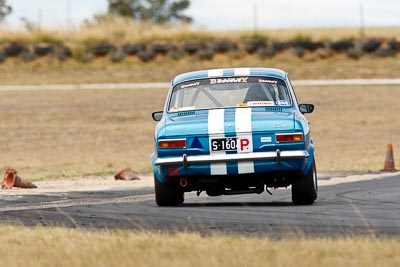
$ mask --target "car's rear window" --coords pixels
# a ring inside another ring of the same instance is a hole
[[[241,77],[231,77],[211,78],[188,81],[188,82],[177,84],[173,89],[168,109],[169,112],[174,112],[188,110],[234,107],[265,106],[291,106],[292,104],[289,92],[284,81],[280,79],[265,77],[250,77],[245,76]]]

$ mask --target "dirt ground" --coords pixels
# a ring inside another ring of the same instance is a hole
[[[14,188],[10,190],[1,190],[0,197],[4,196],[27,195],[36,195],[52,193],[73,192],[90,192],[107,190],[108,191],[113,191],[135,189],[150,187],[154,186],[153,174],[149,173],[139,174],[140,180],[122,181],[124,180],[115,180],[112,175],[96,176],[88,176],[68,178],[62,178],[50,180],[38,181],[33,183],[39,188],[31,189]],[[320,174],[321,177],[318,182],[319,186],[326,186],[335,185],[343,183],[348,183],[366,181],[399,175],[398,171],[393,173],[382,173],[378,174],[374,173],[367,174],[325,173]]]

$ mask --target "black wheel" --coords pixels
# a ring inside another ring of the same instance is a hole
[[[155,194],[156,204],[159,206],[176,206],[183,203],[184,201],[184,192],[182,191],[176,186],[171,185],[167,183],[160,183],[156,177],[154,175],[155,190]]]
[[[179,204],[183,204],[184,202],[184,193],[182,190],[179,194]]]
[[[317,174],[316,169],[315,162],[314,160],[308,173],[304,176],[295,180],[292,185],[292,201],[294,205],[312,205],[317,198],[318,189],[317,178]]]

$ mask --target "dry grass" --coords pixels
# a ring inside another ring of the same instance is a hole
[[[400,133],[399,129],[398,100],[400,96],[400,87],[347,87],[309,88],[296,88],[297,95],[301,102],[310,102],[316,105],[315,113],[308,115],[316,145],[316,154],[319,170],[327,171],[346,170],[369,170],[374,171],[382,169],[384,164],[386,147],[387,143],[393,143],[395,154],[395,161],[400,162]]]
[[[396,239],[347,238],[335,239],[291,239],[275,241],[264,238],[250,238],[235,236],[212,236],[202,237],[197,234],[182,233],[176,234],[161,234],[146,232],[139,233],[122,231],[116,232],[90,232],[77,230],[54,228],[38,228],[34,229],[3,226],[0,230],[0,242],[2,246],[0,253],[0,266],[96,266],[198,266],[217,267],[232,266],[297,266],[301,267],[326,266],[361,266],[365,267],[380,266],[400,266],[400,242]]]
[[[333,28],[301,28],[279,29],[267,29],[261,30],[261,34],[265,34],[272,39],[285,40],[290,40],[299,36],[308,37],[313,40],[343,40],[356,39],[360,38],[360,29],[356,27],[337,27]],[[400,36],[400,27],[366,27],[364,38],[395,38]]]
[[[30,31],[22,30],[9,30],[5,28],[0,28],[0,42],[9,41],[13,41],[25,44],[32,44],[42,42],[57,43],[61,41],[66,44],[74,48],[80,45],[84,45],[101,42],[110,42],[115,44],[129,42],[135,43],[139,42],[158,41],[171,41],[200,40],[213,37],[213,33],[204,30],[192,28],[185,25],[179,26],[165,26],[134,21],[130,19],[120,18],[109,18],[109,19],[95,23],[82,24],[79,28],[75,29],[67,28],[61,28],[53,29],[49,28],[39,29],[35,29]]]
[[[155,125],[150,116],[151,112],[162,108],[167,89],[134,90],[23,92],[0,92],[0,152],[0,169],[10,166],[18,169],[21,176],[36,179],[90,174],[111,173],[127,166],[139,171],[151,171],[149,155],[153,150],[153,133]],[[398,99],[400,99],[400,87],[331,87],[327,88],[297,88],[297,94],[300,102],[310,102],[316,105],[315,113],[308,115],[316,145],[318,171],[365,170],[377,171],[383,167],[385,156],[386,144],[393,142],[396,162],[400,163],[400,134],[398,125]]]
[[[112,173],[124,167],[129,166],[139,171],[150,171],[149,159],[152,146],[154,124],[150,115],[151,111],[162,108],[166,90],[132,91],[78,91],[36,92],[0,92],[0,128],[2,133],[0,137],[0,165],[3,170],[7,166],[11,166],[19,170],[22,177],[27,176],[35,179],[48,177],[71,176],[85,174]]]
[[[62,63],[50,58],[42,58],[26,64],[19,58],[9,59],[0,65],[0,84],[42,84],[77,83],[138,82],[166,82],[179,73],[200,69],[227,67],[260,66],[265,67],[275,67],[283,69],[289,73],[292,79],[332,79],[355,78],[398,78],[399,74],[392,70],[400,69],[400,56],[389,58],[375,58],[367,55],[358,60],[350,60],[344,55],[337,55],[328,59],[317,59],[315,55],[307,54],[304,59],[299,59],[288,51],[270,59],[261,59],[256,55],[249,55],[239,58],[232,54],[216,55],[212,61],[201,61],[193,57],[186,57],[176,61],[160,56],[154,62],[142,63],[135,57],[129,57],[123,63],[111,64],[108,58],[100,58],[91,63],[83,64],[71,60]]]
[[[82,24],[78,29],[59,28],[55,29],[47,28],[28,31],[9,30],[5,28],[0,28],[0,42],[9,41],[15,41],[28,44],[31,43],[44,42],[57,43],[61,41],[73,47],[89,43],[106,41],[115,43],[134,42],[163,41],[162,42],[211,39],[218,38],[234,40],[234,41],[249,38],[259,38],[281,40],[286,41],[301,36],[316,40],[332,40],[355,39],[360,37],[359,28],[355,27],[321,28],[273,29],[258,29],[256,34],[253,30],[210,31],[200,28],[194,28],[187,25],[175,26],[163,26],[140,22],[136,22],[125,18],[116,18],[110,17],[95,23]],[[365,29],[365,38],[394,38],[400,36],[400,27],[369,27]]]

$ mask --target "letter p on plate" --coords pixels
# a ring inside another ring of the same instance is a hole
[[[238,151],[239,153],[252,152],[253,150],[252,140],[252,136],[243,136],[238,138],[239,143],[238,147]]]

